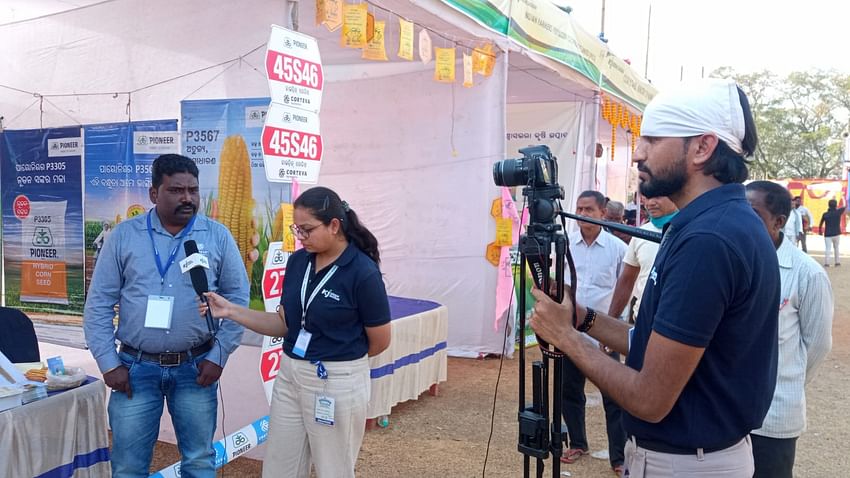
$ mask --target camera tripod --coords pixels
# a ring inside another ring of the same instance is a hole
[[[519,296],[519,322],[521,334],[519,353],[519,435],[518,450],[523,453],[523,478],[530,478],[530,462],[532,457],[536,458],[536,477],[542,478],[545,467],[544,461],[552,452],[552,477],[560,477],[560,459],[564,437],[561,426],[563,389],[562,385],[564,354],[538,338],[543,358],[532,363],[532,401],[530,407],[526,402],[525,378],[526,372],[524,339],[526,302],[524,293]],[[576,284],[575,269],[561,225],[552,222],[544,224],[530,224],[526,234],[521,235],[519,244],[520,260],[520,290],[524,291],[526,283],[525,266],[530,266],[533,281],[536,287],[550,294],[554,300],[561,302],[564,297],[564,288],[565,257],[569,263],[571,284]],[[553,368],[553,383],[551,413],[549,403],[549,368]],[[555,271],[554,292],[550,287],[550,271],[553,264]],[[575,304],[574,288],[568,290],[570,298]],[[571,321],[575,324],[575,310]],[[554,249],[554,265],[551,257]]]

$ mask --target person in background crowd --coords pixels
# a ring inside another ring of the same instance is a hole
[[[621,202],[610,200],[606,203],[605,210],[605,214],[604,219],[607,221],[621,224],[625,223],[625,207]],[[606,231],[612,234],[627,244],[631,241],[631,236],[625,233],[606,228]]]
[[[637,238],[633,238],[629,245],[625,256],[623,269],[617,281],[608,315],[614,317],[627,305],[631,297],[635,297],[634,314],[636,315],[640,307],[640,303],[644,288],[660,244]],[[665,225],[674,217],[678,211],[675,205],[669,198],[663,196],[655,198],[645,198],[642,202],[646,207],[651,221],[641,227],[641,229],[660,233]]]
[[[184,241],[193,240],[209,261],[208,275],[211,288],[235,303],[248,305],[249,285],[245,267],[235,241],[225,226],[197,213],[200,203],[198,169],[195,162],[185,156],[166,154],[153,161],[150,199],[156,206],[144,214],[119,223],[105,242],[95,267],[85,306],[83,322],[86,340],[107,385],[111,390],[108,409],[113,445],[111,454],[113,478],[147,477],[165,401],[171,416],[181,457],[181,472],[184,477],[215,477],[215,454],[212,443],[217,417],[217,384],[229,356],[239,345],[244,330],[238,323],[224,323],[213,333],[197,315],[197,296],[190,279],[175,263],[184,258]],[[116,303],[121,307],[117,331],[113,327]],[[121,343],[119,350],[115,347],[116,337]]]
[[[802,199],[800,195],[793,198],[794,209],[798,212],[802,220],[802,224],[803,232],[798,243],[801,243],[803,252],[807,252],[806,235],[811,231],[814,220],[808,208],[802,205]]]
[[[623,424],[628,435],[625,476],[632,478],[657,477],[695,478],[700,477],[751,478],[754,471],[750,432],[761,426],[772,400],[776,382],[778,355],[778,305],[780,301],[779,267],[774,247],[764,226],[747,201],[743,182],[749,174],[745,158],[753,155],[758,139],[748,99],[731,79],[711,79],[683,85],[655,96],[644,112],[640,138],[632,158],[639,164],[641,193],[648,197],[668,196],[680,210],[667,226],[645,290],[634,328],[577,300],[575,305],[568,300],[559,305],[541,290],[532,289],[536,301],[530,323],[537,335],[562,351],[596,386],[623,407]],[[607,358],[581,332],[585,332],[612,349],[627,354],[625,366]],[[594,280],[578,275],[578,284]],[[577,324],[570,319],[576,310]]]
[[[781,228],[792,208],[788,207],[790,195],[786,189],[770,181],[753,181],[746,186],[748,200],[765,225],[776,247],[781,279],[781,301],[779,305],[779,355],[777,384],[770,408],[761,427],[751,432],[756,478],[793,478],[796,442],[806,426],[805,386],[811,379],[831,348],[832,338],[831,332],[834,309],[832,288],[826,273],[813,259],[794,245],[790,238],[785,238]]]
[[[290,256],[280,304],[276,313],[261,312],[232,304],[215,293],[208,293],[209,305],[214,316],[235,321],[260,334],[284,337],[283,350],[287,357],[283,360],[273,388],[267,451],[263,467],[263,478],[308,478],[313,464],[317,478],[353,478],[358,454],[364,434],[371,383],[368,357],[379,354],[389,346],[391,333],[389,304],[381,274],[377,238],[359,222],[357,214],[331,189],[316,186],[304,192],[295,200],[292,230],[304,247]]]
[[[787,217],[787,220],[784,226],[783,233],[795,246],[804,234],[803,221],[801,214],[797,209],[793,208],[793,205],[789,199],[789,207],[790,211]]]
[[[833,199],[828,201],[828,210],[823,214],[819,224],[820,229],[825,241],[825,248],[824,267],[829,267],[830,255],[834,249],[834,266],[841,266],[839,249],[841,234],[841,220],[847,206],[837,209],[837,200]]]
[[[579,280],[576,292],[576,299],[607,311],[617,278],[622,268],[622,261],[626,251],[626,244],[607,232],[600,226],[584,222],[578,222],[580,233],[570,238],[570,246]],[[563,375],[563,414],[567,426],[568,444],[560,461],[572,464],[588,451],[585,420],[586,395],[584,391],[586,379],[584,375],[568,358],[564,358]],[[622,412],[618,405],[603,394],[610,465],[618,474],[622,471],[624,460],[625,433],[622,428],[621,419]],[[601,193],[589,190],[581,193],[577,199],[576,214],[596,219],[604,219],[605,199]],[[619,355],[615,352],[606,352],[613,358],[619,362]]]

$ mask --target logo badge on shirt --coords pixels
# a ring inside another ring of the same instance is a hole
[[[338,294],[334,293],[331,289],[324,289],[321,291],[322,295],[326,298],[329,298],[335,301],[339,302],[340,298]]]
[[[657,286],[657,272],[655,268],[655,266],[652,267],[649,277],[652,281],[654,286]]]

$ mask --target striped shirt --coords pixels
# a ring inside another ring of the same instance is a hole
[[[781,294],[779,308],[779,358],[776,388],[770,408],[761,428],[752,432],[758,435],[781,439],[798,437],[806,428],[805,386],[813,377],[815,371],[830,350],[832,342],[831,332],[834,308],[831,284],[823,268],[814,260],[796,247],[788,238],[784,238],[777,252],[781,281]]]

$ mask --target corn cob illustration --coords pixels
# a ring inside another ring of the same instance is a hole
[[[269,241],[272,242],[282,241],[284,236],[283,222],[284,216],[284,208],[281,206],[279,206],[273,220],[271,236],[270,235]]]
[[[256,230],[256,222],[253,216],[254,202],[252,195],[252,180],[249,153],[244,139],[239,135],[233,135],[226,138],[221,153],[219,164],[219,181],[218,185],[219,197],[217,204],[217,219],[231,231],[239,249],[249,277],[251,276],[252,265],[259,255],[256,249],[259,239]]]

